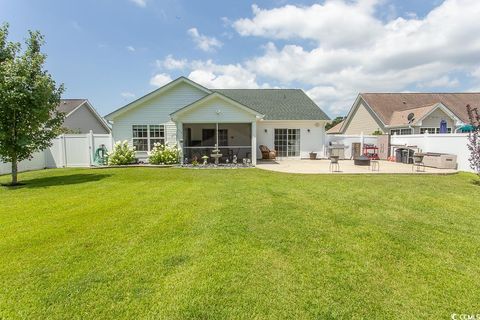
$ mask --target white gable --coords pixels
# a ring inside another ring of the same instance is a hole
[[[132,126],[144,124],[166,124],[167,138],[169,142],[175,139],[176,129],[170,118],[171,113],[204,97],[207,93],[193,86],[186,82],[182,82],[157,95],[133,108],[125,112],[120,114],[114,118],[113,129],[113,134],[115,141],[124,140],[131,140],[132,136]]]
[[[208,98],[204,101],[201,101],[192,108],[186,110],[175,117],[177,121],[184,123],[212,123],[216,122],[227,123],[243,123],[256,121],[256,113],[244,107],[240,107],[224,98],[216,96],[212,98]]]

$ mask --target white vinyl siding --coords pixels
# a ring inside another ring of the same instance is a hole
[[[298,120],[294,121],[270,121],[266,120],[257,122],[257,134],[256,138],[257,142],[257,150],[258,152],[260,145],[265,145],[269,148],[274,150],[275,140],[275,129],[281,128],[292,129],[300,129],[300,152],[299,156],[293,158],[309,158],[309,152],[316,152],[318,158],[324,156],[325,132],[325,121],[318,121],[306,120],[302,121]],[[257,157],[261,158],[261,153],[257,152]]]
[[[220,98],[215,97],[200,104],[178,115],[178,121],[184,123],[247,123],[256,121],[256,116],[252,113],[242,109]]]
[[[120,141],[127,140],[132,145],[132,125],[163,125],[165,129],[165,142],[176,145],[177,141],[176,137],[177,129],[175,123],[171,121],[170,114],[175,111],[204,97],[207,93],[186,83],[180,83],[159,96],[154,98],[131,110],[124,113],[113,119],[113,135],[114,141]]]
[[[441,121],[443,120],[447,122],[447,128],[451,128],[456,126],[455,125],[454,120],[442,110],[440,109],[436,109],[424,119],[422,120],[421,127],[426,128],[439,128],[440,126]]]

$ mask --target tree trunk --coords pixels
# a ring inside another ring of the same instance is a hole
[[[17,161],[17,157],[15,156],[13,157],[12,158],[12,163],[11,161],[12,166],[11,175],[12,175],[12,179],[11,183],[12,185],[16,185],[18,181],[17,180],[18,166]]]

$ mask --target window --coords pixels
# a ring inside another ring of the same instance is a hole
[[[133,146],[135,147],[136,151],[148,151],[148,126],[146,125],[135,125],[132,127],[133,131]]]
[[[432,128],[422,128],[420,129],[420,133],[423,134],[427,132],[430,134],[439,134],[440,132],[440,128],[436,128],[430,127]],[[447,128],[447,133],[451,133],[452,132],[452,128]]]
[[[132,127],[133,145],[137,151],[149,151],[154,147],[154,143],[158,143],[165,144],[165,127],[162,125],[133,125]]]
[[[274,146],[278,157],[296,157],[300,156],[300,129],[274,129]]]
[[[163,125],[150,125],[149,127],[150,137],[150,150],[152,150],[154,146],[155,143],[165,144],[165,130]]]
[[[412,128],[403,128],[401,129],[394,129],[390,130],[390,134],[393,135],[409,135],[413,133],[412,130]]]

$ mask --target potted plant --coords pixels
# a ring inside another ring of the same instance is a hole
[[[317,153],[312,151],[312,152],[309,153],[310,160],[316,160],[317,156]]]

